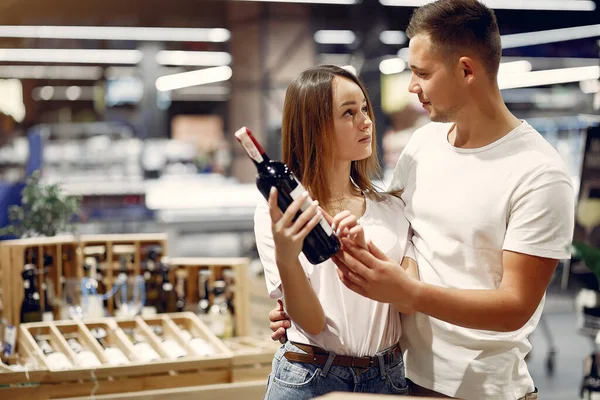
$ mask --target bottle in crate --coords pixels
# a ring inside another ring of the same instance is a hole
[[[123,330],[133,344],[134,353],[138,360],[142,362],[147,362],[160,360],[160,356],[152,347],[147,341],[146,338],[139,334],[135,328],[125,328]]]
[[[64,353],[54,350],[54,349],[47,340],[39,337],[36,337],[35,339],[40,349],[44,355],[46,360],[46,363],[50,369],[59,370],[72,369],[73,365]]]
[[[228,338],[233,336],[233,317],[227,303],[227,299],[225,295],[226,291],[226,284],[224,280],[219,280],[214,283],[213,291],[214,295],[212,304],[209,311],[210,321],[210,326],[213,333],[220,338]]]
[[[67,342],[75,354],[75,361],[77,365],[82,368],[92,368],[97,367],[102,365],[102,364],[96,355],[91,350],[83,346],[77,337],[68,337]]]
[[[109,364],[117,366],[118,365],[122,365],[129,364],[130,360],[126,356],[117,346],[113,346],[109,345],[106,341],[107,333],[105,329],[101,327],[96,328],[92,328],[90,331],[92,335],[99,343],[103,349]]]
[[[174,287],[169,277],[169,273],[170,269],[168,264],[162,262],[160,272],[162,279],[159,307],[157,311],[160,313],[172,313],[177,312],[177,295]]]
[[[165,337],[164,330],[161,325],[149,325],[155,335],[157,336],[160,341],[163,348],[170,359],[175,359],[187,356],[188,355],[184,348],[179,345],[174,339]]]
[[[22,274],[24,291],[24,295],[21,307],[20,320],[22,323],[33,322],[38,322],[42,320],[42,312],[40,302],[40,296],[35,284],[36,268],[34,264],[25,264]]]

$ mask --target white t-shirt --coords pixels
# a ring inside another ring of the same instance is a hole
[[[341,355],[370,356],[397,343],[402,334],[400,314],[393,306],[374,301],[352,292],[342,284],[336,272],[336,267],[331,259],[317,265],[311,265],[301,252],[299,259],[322,306],[326,317],[326,327],[319,335],[310,335],[292,322],[292,327],[287,330],[288,339],[296,342],[314,345]],[[370,240],[391,258],[400,262],[407,250],[409,231],[409,225],[404,216],[404,206],[401,199],[386,195],[386,199],[380,203],[367,198],[365,213],[359,220],[364,229],[366,239]],[[257,247],[264,269],[267,288],[272,299],[282,298],[280,275],[276,263],[268,205],[265,201],[258,206],[255,213],[255,232]]]
[[[392,187],[405,189],[402,197],[406,203],[405,212],[414,232],[413,240],[421,280],[427,283],[450,288],[491,290],[498,288],[503,276],[502,254],[503,250],[556,259],[570,258],[568,246],[571,241],[574,224],[574,194],[571,181],[559,154],[526,121],[495,143],[476,149],[460,149],[451,145],[446,137],[452,125],[431,123],[416,131],[398,160]],[[419,313],[403,317],[404,337],[406,352],[407,377],[419,385],[453,397],[468,399],[516,399],[535,389],[524,358],[531,348],[528,338],[538,323],[545,302],[543,298],[531,319],[518,331],[506,333],[463,328]]]

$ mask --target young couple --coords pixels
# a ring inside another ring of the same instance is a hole
[[[513,116],[504,103],[496,80],[502,51],[495,13],[476,0],[439,0],[415,10],[409,25],[409,63],[412,73],[409,91],[417,95],[433,122],[416,131],[400,157],[389,192],[378,192],[369,179],[378,173],[372,106],[361,82],[353,74],[334,66],[319,66],[303,72],[287,89],[282,127],[284,160],[316,201],[293,221],[306,197],[296,200],[284,214],[278,209],[275,190],[255,214],[256,240],[271,298],[284,299],[270,315],[273,339],[290,339],[276,352],[265,398],[270,399],[308,399],[334,391],[405,394],[472,399],[536,399],[538,394],[524,360],[531,347],[528,340],[542,313],[545,291],[559,260],[567,257],[574,223],[574,192],[561,157],[528,123]],[[321,265],[311,265],[301,252],[304,236],[327,214],[342,243],[342,251]]]

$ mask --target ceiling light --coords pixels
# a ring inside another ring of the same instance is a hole
[[[590,66],[586,67],[580,67],[556,69],[530,72],[518,74],[498,75],[498,81],[500,89],[506,89],[528,87],[549,85],[590,80],[596,80],[600,79],[600,66]]]
[[[159,64],[164,65],[189,66],[218,66],[229,65],[232,59],[230,54],[226,52],[200,51],[159,51],[156,56],[156,60]]]
[[[590,0],[508,0],[485,0],[484,3],[489,7],[495,9],[539,10],[579,11],[594,11],[596,8],[594,1]],[[432,0],[379,0],[382,5],[389,6],[419,7],[434,1]]]
[[[356,41],[356,36],[354,32],[349,30],[320,30],[314,33],[314,38],[315,42],[323,44],[352,44]]]
[[[169,91],[193,86],[225,81],[231,78],[232,74],[232,69],[227,66],[221,66],[219,67],[209,68],[160,77],[156,81],[156,88],[160,91]]]
[[[600,93],[600,81],[596,79],[592,80],[588,80],[580,81],[579,85],[583,93],[588,94]]]
[[[97,80],[102,77],[103,71],[102,67],[82,66],[59,66],[37,65],[4,65],[0,67],[0,78],[35,79],[42,79],[59,80],[63,79],[80,80]]]
[[[394,31],[389,30],[385,31],[382,31],[379,36],[381,42],[385,44],[392,45],[404,45],[407,41],[407,37],[405,33],[401,31]]]
[[[396,74],[402,72],[406,69],[406,63],[403,59],[395,57],[397,58],[391,58],[381,61],[379,65],[380,72],[385,75]]]
[[[524,60],[520,60],[518,61],[514,61],[501,63],[499,67],[499,74],[513,74],[530,72],[532,69],[532,65],[530,61]]]
[[[138,50],[99,50],[77,49],[28,49],[14,48],[12,49],[0,49],[0,61],[7,62],[36,62],[59,63],[81,63],[104,64],[137,64],[142,58],[142,53]]]
[[[230,31],[222,28],[175,28],[153,27],[121,27],[99,26],[28,26],[0,25],[0,37],[58,39],[80,39],[103,40],[161,41],[204,42],[227,42],[231,36]]]
[[[501,36],[503,48],[511,48],[528,46],[541,44],[573,40],[585,38],[598,37],[600,36],[600,25],[590,25],[586,26],[583,26],[532,32],[505,35]]]
[[[320,4],[346,4],[350,5],[355,4],[360,0],[236,0],[239,1],[247,1],[266,2],[289,3],[299,3]]]

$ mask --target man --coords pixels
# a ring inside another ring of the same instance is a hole
[[[559,260],[570,256],[568,249],[574,225],[574,195],[570,178],[559,155],[530,125],[511,114],[502,99],[497,80],[501,51],[500,35],[494,13],[476,0],[440,0],[417,9],[411,19],[407,32],[410,38],[409,63],[412,73],[409,91],[416,94],[433,122],[416,131],[397,163],[392,189],[403,189],[402,197],[406,204],[406,215],[413,228],[420,282],[410,278],[395,260],[390,260],[370,243],[368,252],[343,238],[343,251],[334,258],[341,278],[348,288],[367,297],[415,310],[414,314],[403,317],[403,335],[408,377],[414,384],[415,394],[470,399],[534,399],[536,390],[524,360],[531,347],[527,339],[538,323],[543,307],[545,292]],[[270,314],[275,339],[281,335],[290,321],[280,321],[285,314],[279,307]]]

